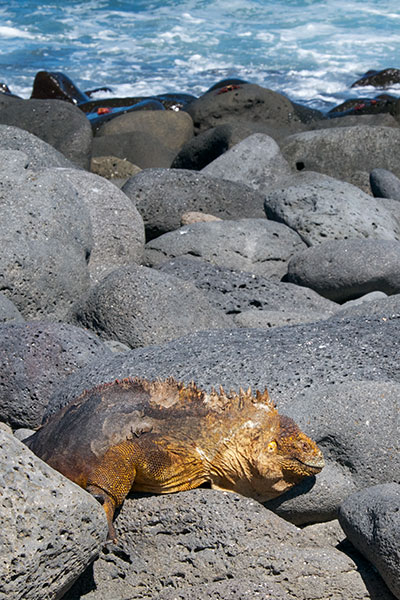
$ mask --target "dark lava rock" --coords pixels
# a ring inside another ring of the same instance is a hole
[[[90,97],[79,89],[68,76],[61,72],[57,72],[39,71],[36,75],[34,79],[31,96],[31,99],[57,99],[66,101],[76,105],[90,100]]]
[[[285,280],[314,290],[319,294],[329,299],[340,303],[363,295],[373,291],[381,291],[388,295],[400,293],[400,242],[387,240],[357,239],[349,240],[334,240],[326,242],[299,252],[290,259]]]
[[[0,124],[0,147],[1,151],[7,151],[11,150],[21,152],[25,154],[25,167],[34,170],[51,167],[73,167],[73,164],[60,152],[47,143],[25,130],[18,127],[3,125]]]
[[[357,492],[346,499],[340,507],[339,514],[340,523],[347,536],[352,543],[376,568],[389,588],[398,599],[400,596],[400,485],[396,483],[388,483],[383,485],[379,485]]]
[[[357,173],[362,172],[370,173],[374,168],[382,168],[392,171],[395,175],[400,176],[400,129],[391,127],[383,127],[355,126],[324,129],[304,132],[287,137],[281,145],[281,152],[293,169],[316,171],[350,183],[357,183]]]
[[[175,157],[170,168],[183,169],[200,170],[226,151],[230,146],[230,142],[232,135],[232,128],[228,125],[221,125],[209,129],[194,137],[185,144],[183,146]]]
[[[50,396],[61,380],[80,368],[95,360],[106,360],[111,356],[111,352],[100,341],[96,336],[72,325],[37,321],[19,323],[8,323],[0,325],[0,419],[14,427],[36,428],[40,424]]]
[[[300,119],[296,116],[294,108],[289,99],[281,94],[254,84],[239,84],[239,88],[234,85],[230,88],[224,87],[210,91],[188,105],[186,109],[193,119],[195,131],[201,132],[215,126],[240,120],[272,123],[284,127],[291,125],[301,124]]]
[[[267,194],[264,205],[267,217],[284,223],[299,234],[307,245],[312,246],[323,243],[331,239],[368,238],[394,240],[400,239],[400,219],[395,210],[399,203],[393,201],[395,207],[389,204],[389,200],[375,199],[351,184],[320,174],[309,172],[301,172]]]
[[[311,321],[314,314],[322,314],[328,317],[335,313],[339,308],[336,303],[330,302],[310,289],[289,283],[276,282],[252,273],[230,269],[192,258],[180,257],[164,263],[158,267],[160,271],[176,276],[190,282],[207,294],[212,303],[228,314],[238,315],[252,311],[259,314],[275,312],[280,314],[282,319],[290,319],[291,314],[297,314],[301,311],[303,315],[309,314]]]
[[[393,68],[387,68],[382,70],[378,71],[373,70],[369,71],[351,85],[351,88],[355,87],[366,86],[370,86],[382,88],[387,88],[399,83],[400,83],[400,70]]]
[[[0,222],[0,240],[2,251],[0,258],[0,287],[7,297],[13,302],[24,317],[28,319],[46,316],[55,320],[64,318],[69,308],[89,287],[89,274],[88,265],[92,244],[90,216],[85,204],[74,188],[54,168],[39,172],[27,169],[24,153],[9,151],[0,163],[0,202],[2,206],[2,218]]]
[[[145,261],[152,266],[157,266],[168,260],[178,257],[194,256],[214,264],[233,269],[247,271],[255,274],[274,279],[280,279],[286,272],[288,260],[299,250],[305,248],[305,245],[297,234],[283,224],[263,219],[243,219],[235,221],[231,220],[196,223],[182,227],[178,230],[169,232],[147,243],[145,247]]]
[[[92,148],[92,131],[89,122],[83,113],[76,106],[60,100],[35,100],[22,100],[11,104],[0,111],[0,123],[15,126],[28,131],[51,145],[58,150],[76,166],[87,169],[89,168]]]
[[[229,181],[224,179],[211,177],[195,171],[172,169],[146,169],[132,178],[123,186],[122,191],[133,201],[143,218],[146,230],[146,236],[149,240],[180,227],[182,214],[191,211],[209,213],[222,219],[253,218],[265,218],[263,207],[263,197],[260,193],[241,183]]]
[[[241,600],[248,598],[279,600],[320,598],[365,600],[368,596],[367,587],[374,593],[378,590],[384,600],[389,600],[390,596],[380,578],[368,572],[368,564],[362,560],[357,564],[329,540],[290,525],[254,501],[233,494],[204,489],[170,495],[127,499],[116,522],[119,544],[105,549],[91,571],[87,572],[68,593],[64,600],[76,600],[81,597],[90,600],[100,600],[104,598],[139,600],[145,598],[159,598],[163,600],[209,600]]]
[[[374,169],[370,174],[370,184],[372,193],[374,197],[386,198],[390,198],[394,200],[400,201],[400,179],[391,172],[385,169]]]
[[[213,307],[206,297],[194,286],[177,278],[146,267],[132,265],[113,271],[91,290],[86,299],[78,303],[75,309],[75,317],[78,323],[98,333],[101,338],[117,340],[133,348],[167,341],[201,329],[229,327],[233,326],[231,319],[218,309]]]
[[[4,294],[0,292],[0,323],[9,322],[23,321],[24,320],[21,314],[17,308]]]
[[[292,173],[288,163],[284,158],[277,143],[269,136],[258,132],[246,138],[206,166],[201,172],[208,176],[221,178],[245,184],[263,193],[268,191],[281,180],[289,177]]]

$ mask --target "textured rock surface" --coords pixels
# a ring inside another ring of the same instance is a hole
[[[308,245],[315,245],[331,239],[365,238],[400,239],[400,220],[389,205],[384,205],[382,199],[375,199],[350,184],[326,176],[303,173],[289,180],[266,195],[264,207],[268,218],[283,222],[297,232]]]
[[[400,199],[400,179],[391,172],[385,169],[376,168],[370,174],[370,186],[374,197],[389,198],[399,201]]]
[[[304,312],[297,311],[275,310],[267,310],[249,309],[251,310],[244,311],[234,316],[234,323],[239,327],[245,327],[265,329],[266,328],[297,324],[317,321],[325,319],[329,317],[329,314],[325,313],[311,312],[304,310]]]
[[[288,270],[285,281],[311,288],[321,295],[337,302],[343,302],[363,295],[373,291],[381,291],[388,295],[400,293],[400,241],[361,239],[353,240],[333,240],[301,251],[291,258],[288,265]]]
[[[229,220],[217,222],[199,223],[182,227],[178,230],[167,233],[147,243],[145,247],[145,260],[148,265],[155,266],[177,257],[195,256],[211,263],[234,269],[246,271],[266,277],[280,279],[286,272],[288,260],[299,250],[306,247],[299,236],[285,225],[264,219],[243,219],[234,221]]]
[[[366,316],[376,314],[380,314],[384,316],[400,316],[400,294],[396,294],[389,297],[383,297],[354,305],[351,301],[343,305],[337,313],[338,316],[348,317],[365,315]]]
[[[107,156],[112,155],[136,165],[142,169],[159,167],[168,168],[172,162],[176,152],[166,147],[159,138],[142,131],[135,131],[133,132],[116,134],[98,137],[95,137],[93,141],[93,157]]]
[[[0,323],[16,321],[24,321],[22,316],[15,305],[2,293],[0,293]]]
[[[340,307],[336,304],[322,297],[312,290],[289,283],[278,282],[247,272],[230,269],[192,258],[184,258],[180,257],[158,266],[160,271],[171,274],[191,282],[208,295],[212,303],[228,314],[237,314],[253,310],[255,312],[279,312],[284,317],[302,311],[302,315],[322,314],[329,316],[335,313]]]
[[[42,100],[34,99],[14,102],[0,111],[0,120],[2,124],[15,126],[28,131],[46,142],[58,150],[72,162],[76,167],[89,168],[92,143],[92,131],[89,121],[79,108],[67,102],[56,100]]]
[[[375,486],[356,493],[347,498],[340,507],[339,516],[340,522],[347,536],[356,548],[374,565],[396,598],[400,598],[400,487],[399,483],[389,483],[384,485]],[[399,478],[394,479],[399,482]]]
[[[43,414],[53,390],[63,378],[94,360],[107,360],[111,353],[96,336],[79,328],[66,324],[35,321],[31,322],[0,324],[0,419],[14,427],[38,427],[41,423]]]
[[[291,170],[287,162],[282,155],[279,146],[269,135],[258,133],[248,137],[203,168],[201,172],[208,176],[221,178],[243,183],[262,192],[267,192],[270,187],[291,174]]]
[[[0,240],[2,251],[0,258],[0,287],[25,318],[36,318],[46,315],[56,319],[64,317],[72,302],[86,291],[89,285],[88,261],[92,245],[90,216],[85,204],[74,188],[53,169],[37,172],[25,168],[22,153],[9,151],[7,159],[0,163],[0,201],[2,208],[0,227]]]
[[[212,178],[200,173],[188,170],[166,169],[147,169],[128,181],[123,187],[123,191],[135,204],[143,218],[145,224],[147,239],[151,239],[169,231],[179,228],[182,214],[192,210],[209,213],[223,219],[235,219],[243,217],[265,218],[263,206],[264,198],[261,194],[241,183],[237,183],[217,178]]]
[[[361,171],[369,173],[376,168],[382,168],[392,171],[395,175],[400,176],[400,129],[391,127],[354,126],[345,128],[341,127],[304,132],[290,136],[280,145],[282,153],[293,169],[305,169],[323,173],[350,183],[358,183],[353,178],[354,174]]]
[[[22,152],[25,156],[26,166],[33,170],[40,168],[55,167],[70,167],[74,165],[60,152],[44,141],[25,130],[17,127],[0,124],[0,147],[1,151],[10,150]],[[3,158],[1,158],[1,163],[3,162]],[[5,156],[10,153],[7,152]]]
[[[114,269],[134,262],[141,263],[143,258],[145,238],[143,221],[134,204],[117,187],[98,176],[74,169],[61,169],[58,174],[73,186],[82,202],[86,206],[90,216],[93,243],[88,267],[92,282],[96,282]]]
[[[229,317],[210,303],[205,295],[201,294],[196,287],[177,278],[146,267],[132,265],[114,271],[93,288],[87,298],[76,306],[75,312],[78,323],[95,331],[104,339],[114,339],[133,348],[163,342],[199,330],[234,326]]]
[[[360,559],[358,565],[342,551],[334,548],[335,538],[343,539],[343,532],[332,533],[333,543],[320,538],[317,532],[297,529],[253,501],[233,494],[201,489],[179,494],[127,499],[116,522],[121,547],[107,549],[94,565],[92,573],[87,572],[68,594],[65,600],[77,600],[83,592],[86,600],[109,598],[116,600],[149,598],[176,599],[201,599],[262,598],[307,600],[321,598],[365,600],[371,597],[378,598],[377,593],[387,600],[391,597],[379,577],[368,571],[368,564]]]
[[[65,592],[85,569],[98,555],[107,533],[107,525],[102,507],[88,494],[52,469],[33,455],[26,446],[0,429],[0,487],[2,492],[0,496],[0,511],[1,527],[0,540],[2,551],[0,559],[0,598],[40,600],[61,598]]]

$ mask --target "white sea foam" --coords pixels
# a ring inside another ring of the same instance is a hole
[[[10,26],[0,26],[0,38],[10,39],[10,38],[33,39],[36,37],[33,34],[25,30],[22,30],[18,28]]]

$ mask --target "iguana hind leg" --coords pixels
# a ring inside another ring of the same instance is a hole
[[[93,495],[96,500],[102,505],[106,515],[108,526],[108,534],[107,539],[112,541],[113,543],[117,543],[117,537],[113,522],[114,513],[116,508],[116,503],[114,499],[106,492],[97,486],[93,485],[88,485],[86,489],[89,493]]]

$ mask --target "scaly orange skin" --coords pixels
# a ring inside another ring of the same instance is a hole
[[[318,473],[324,466],[322,453],[313,441],[305,435],[291,419],[278,414],[266,391],[252,394],[250,390],[226,394],[223,389],[209,393],[199,389],[193,383],[187,386],[171,378],[153,382],[134,377],[102,385],[85,392],[55,415],[26,442],[32,451],[54,468],[91,493],[102,503],[108,520],[110,539],[116,539],[113,523],[114,512],[131,490],[158,493],[170,493],[194,488],[208,481],[213,488],[237,492],[262,502],[283,493],[305,477]]]

